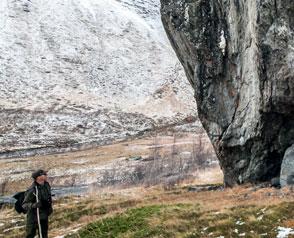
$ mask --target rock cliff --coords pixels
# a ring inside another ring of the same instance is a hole
[[[189,82],[193,86],[198,107],[198,113],[201,121],[211,140],[221,164],[227,185],[233,185],[238,183],[266,181],[279,175],[282,161],[286,150],[294,143],[294,14],[294,2],[290,0],[266,0],[262,1],[252,0],[181,0],[177,1],[169,0],[161,0],[161,11],[163,23],[171,43],[185,69]]]

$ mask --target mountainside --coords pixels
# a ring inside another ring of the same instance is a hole
[[[169,38],[179,58],[194,89],[198,108],[199,117],[213,144],[224,172],[226,184],[233,185],[237,183],[256,182],[264,181],[279,176],[282,162],[285,152],[294,142],[294,2],[290,0],[262,1],[250,0],[221,1],[209,0],[181,0],[177,1],[169,0],[161,0],[162,6],[162,19]],[[294,169],[293,164],[287,175],[290,182],[294,183]],[[289,160],[294,157],[288,156]]]
[[[192,91],[185,80],[183,71],[166,37],[160,20],[159,1],[155,0],[144,1],[140,0],[54,0],[50,1],[40,0],[2,0],[0,4],[0,84],[0,151],[45,147],[64,147],[78,143],[102,142],[126,137],[159,126],[181,121],[187,117],[196,115]]]

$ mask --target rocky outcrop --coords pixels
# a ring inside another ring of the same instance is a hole
[[[249,0],[193,0],[161,0],[162,21],[172,45],[185,69],[187,77],[194,89],[200,119],[211,140],[221,164],[227,185],[233,185],[239,183],[264,181],[279,176],[282,160],[286,149],[294,143],[294,11],[294,2],[290,0],[267,0],[263,1]]]
[[[281,168],[280,181],[281,186],[285,186],[289,185],[294,186],[294,145],[293,145],[287,149],[283,160]]]

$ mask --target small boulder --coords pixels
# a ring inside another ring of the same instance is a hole
[[[271,181],[271,186],[276,188],[280,188],[280,177],[274,177],[276,178],[272,178]]]
[[[280,183],[282,187],[291,185],[294,186],[294,144],[286,150],[281,167],[280,179]]]
[[[142,160],[142,156],[133,156],[131,157],[130,157],[126,160],[137,161]]]

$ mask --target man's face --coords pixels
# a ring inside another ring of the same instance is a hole
[[[44,175],[40,175],[42,176],[38,176],[36,179],[36,181],[37,183],[42,185],[42,183],[43,185],[46,180],[46,176]]]

